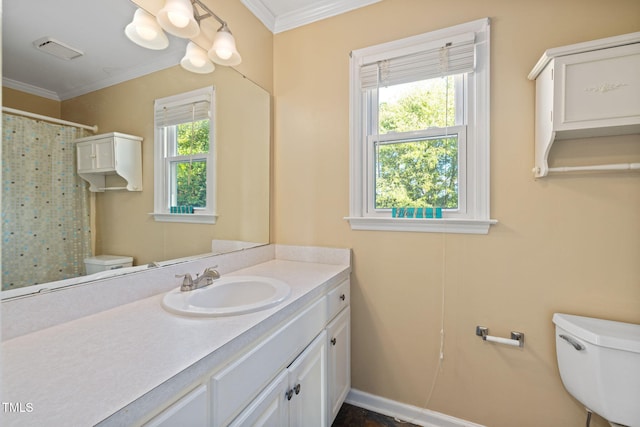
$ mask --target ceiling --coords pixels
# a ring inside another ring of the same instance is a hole
[[[124,34],[124,28],[132,19],[136,6],[129,0],[90,1],[86,0],[3,0],[2,11],[2,73],[4,86],[56,100],[63,100],[71,98],[178,64],[184,53],[187,41],[167,34],[170,40],[169,47],[162,51],[147,50],[129,41]],[[374,0],[240,0],[274,34],[380,1]],[[83,52],[82,56],[69,60],[61,59],[35,48],[33,42],[47,36]]]

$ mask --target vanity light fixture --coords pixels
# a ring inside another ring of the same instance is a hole
[[[215,68],[214,64],[209,59],[206,51],[193,42],[190,41],[187,45],[185,55],[179,64],[185,69],[192,72],[202,74],[213,72]]]
[[[155,16],[151,13],[140,8],[135,12],[133,20],[125,29],[125,33],[130,40],[139,45],[146,48],[159,50],[168,47],[168,40],[164,31],[176,36],[192,40],[187,45],[186,52],[181,62],[181,66],[186,70],[197,73],[210,73],[216,68],[212,62],[226,66],[233,66],[241,64],[241,57],[237,50],[234,38],[226,23],[212,11],[200,0],[165,0],[162,8],[157,11]],[[201,21],[209,17],[214,18],[222,26],[212,35],[207,34],[202,29]]]
[[[169,41],[162,29],[153,16],[142,9],[138,8],[134,13],[134,17],[132,22],[126,26],[125,31],[126,36],[132,41],[137,44],[148,49],[159,50],[165,49],[169,45]]]

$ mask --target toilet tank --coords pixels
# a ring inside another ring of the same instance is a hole
[[[559,370],[564,385],[568,392],[589,409],[611,422],[633,427],[640,427],[640,325],[572,315],[557,313],[553,317],[553,321],[556,326],[556,351]]]
[[[128,267],[131,267],[133,262],[133,258],[128,256],[112,255],[100,255],[84,259],[86,271],[87,275],[99,272]]]

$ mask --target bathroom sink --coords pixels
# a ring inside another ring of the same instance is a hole
[[[226,276],[214,281],[211,285],[191,291],[183,292],[178,288],[169,292],[163,297],[162,304],[165,309],[173,313],[190,316],[211,317],[238,315],[258,311],[272,307],[284,301],[290,293],[290,286],[281,280],[259,276]]]

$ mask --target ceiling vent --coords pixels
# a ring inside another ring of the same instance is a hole
[[[39,50],[50,54],[57,57],[66,60],[70,60],[82,56],[83,52],[77,49],[71,47],[59,41],[49,37],[44,37],[33,42],[33,45]]]

